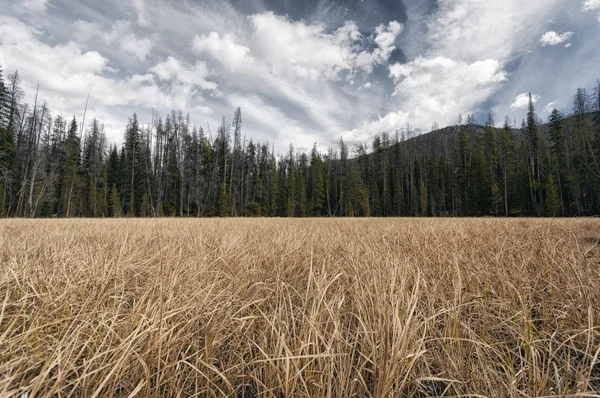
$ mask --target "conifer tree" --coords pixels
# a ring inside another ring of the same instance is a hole
[[[533,210],[536,215],[540,215],[541,200],[539,200],[541,181],[540,158],[539,148],[540,144],[540,140],[538,124],[532,94],[529,92],[529,102],[526,123],[526,130],[528,149],[528,168],[532,201]]]
[[[320,154],[318,153],[316,143],[315,143],[311,152],[311,196],[310,200],[311,204],[311,215],[317,217],[322,215],[323,203],[325,196],[323,169],[323,163]]]
[[[560,199],[558,195],[557,189],[553,178],[550,174],[547,179],[546,186],[546,201],[545,205],[547,216],[553,217],[558,215],[561,208]]]
[[[225,182],[222,182],[219,187],[218,209],[217,213],[219,217],[228,217],[230,214],[230,204],[227,193],[226,184]]]
[[[313,146],[312,151],[277,153],[273,143],[257,143],[242,136],[241,108],[236,109],[231,124],[223,118],[214,139],[210,130],[197,127],[180,111],[173,111],[163,119],[155,113],[147,125],[133,115],[124,131],[123,141],[107,148],[101,121],[96,119],[87,124],[53,115],[41,97],[31,106],[23,104],[18,72],[5,79],[0,67],[0,216],[104,217],[109,216],[231,216],[397,216],[476,215],[563,216],[600,214],[600,81],[591,97],[585,89],[578,89],[573,101],[572,113],[564,115],[554,109],[546,126],[536,116],[532,95],[521,129],[511,126],[508,118],[501,129],[495,128],[491,114],[484,126],[480,126],[472,115],[468,115],[465,123],[439,130],[435,124],[430,134],[414,135],[410,125],[391,135],[383,131],[368,142],[356,144],[355,157],[344,142],[322,154]]]
[[[121,217],[122,215],[122,209],[120,199],[120,197],[116,184],[112,185],[110,200],[111,214],[114,217]]]
[[[63,199],[63,204],[62,208],[66,217],[73,217],[75,214],[76,202],[73,198],[78,196],[79,192],[79,174],[80,152],[80,140],[78,132],[78,124],[74,116],[69,126],[65,146],[66,158],[62,178],[65,195]]]
[[[551,148],[550,147],[551,158],[551,165],[550,163],[551,175],[557,176],[558,187],[558,191],[560,198],[560,206],[562,210],[564,214],[563,183],[565,179],[565,173],[567,166],[565,160],[565,154],[566,150],[565,143],[565,138],[563,130],[563,126],[564,120],[562,114],[556,109],[553,110],[549,118],[549,133]]]
[[[428,205],[428,195],[426,186],[423,180],[422,182],[421,180],[419,193],[420,199],[420,206],[421,216],[425,217],[426,215],[427,217]]]

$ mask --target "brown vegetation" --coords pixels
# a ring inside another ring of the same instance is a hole
[[[596,220],[329,219],[325,220],[233,219],[211,220],[6,220],[0,222],[0,397],[9,396],[121,396],[244,396],[248,397],[453,396],[471,394],[494,397],[561,396],[600,392],[600,222]]]

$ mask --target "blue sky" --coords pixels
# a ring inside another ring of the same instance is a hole
[[[427,132],[434,121],[441,126],[455,124],[459,114],[474,114],[482,121],[490,110],[499,124],[505,117],[521,120],[526,104],[523,94],[532,91],[539,115],[545,120],[552,106],[568,113],[576,87],[591,87],[600,74],[600,0],[228,0],[75,0],[17,0],[0,4],[0,62],[8,74],[18,68],[29,102],[39,81],[41,98],[49,103],[54,114],[81,116],[87,94],[91,90],[89,115],[98,117],[105,125],[110,141],[120,142],[127,119],[135,110],[143,123],[150,121],[153,109],[163,114],[173,108],[188,111],[194,123],[215,131],[221,116],[231,117],[235,108],[241,105],[246,137],[271,142],[283,153],[291,142],[300,151],[309,150],[315,141],[323,151],[343,138],[350,143],[367,142],[382,131],[393,132],[410,126],[417,132]]]

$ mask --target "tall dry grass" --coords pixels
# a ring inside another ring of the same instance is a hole
[[[492,397],[591,396],[600,391],[600,222],[596,220],[261,220],[54,220],[0,221],[0,396],[171,397],[203,396],[280,397],[364,397],[487,396]]]

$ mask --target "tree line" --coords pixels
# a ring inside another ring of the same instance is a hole
[[[242,128],[242,110],[238,107],[230,121],[223,118],[215,134],[193,124],[188,115],[174,111],[163,117],[154,114],[150,123],[141,125],[135,113],[127,123],[122,146],[108,144],[102,123],[95,118],[87,123],[52,114],[47,103],[39,100],[39,87],[32,106],[24,103],[18,71],[5,78],[0,66],[0,217],[121,217],[178,216],[193,217],[226,216],[303,217],[433,216],[580,216],[600,214],[600,80],[591,94],[585,89],[578,89],[573,100],[573,113],[564,115],[554,108],[546,124],[537,116],[531,94],[527,116],[518,128],[506,117],[502,127],[497,128],[491,114],[484,125],[479,125],[471,115],[454,126],[439,130],[435,124],[430,134],[418,135],[408,126],[391,134],[384,131],[368,144],[358,144],[350,150],[344,142],[324,153],[318,152],[316,144],[310,153],[297,153],[291,145],[287,154],[276,154],[272,145],[245,138]]]

